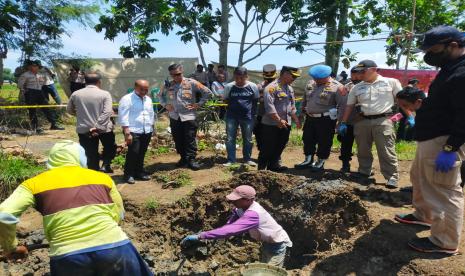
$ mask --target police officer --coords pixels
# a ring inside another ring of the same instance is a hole
[[[25,101],[27,105],[49,105],[49,96],[47,92],[44,92],[42,88],[45,83],[45,76],[39,73],[39,69],[41,65],[40,61],[36,60],[31,62],[28,66],[28,71],[21,75],[18,81],[18,86],[21,92],[24,96]],[[47,108],[39,108],[45,115],[47,119],[51,124],[51,130],[63,130],[65,129],[57,124],[57,118],[56,113],[51,110]],[[39,134],[44,132],[38,125],[37,108],[29,108],[29,116],[31,124],[31,128]]]
[[[272,171],[283,171],[288,168],[279,164],[280,157],[288,142],[291,128],[291,117],[296,124],[297,128],[300,128],[300,122],[296,115],[295,100],[294,90],[291,86],[295,79],[301,76],[298,68],[283,66],[281,70],[279,78],[268,85],[264,91],[264,98],[265,114],[262,119],[262,124],[261,136],[267,138],[263,140],[258,159],[259,163],[257,168],[260,170],[268,169]]]
[[[333,137],[336,124],[337,114],[337,105],[345,91],[343,85],[330,77],[332,71],[331,67],[324,65],[317,65],[310,68],[308,73],[314,80],[310,80],[306,86],[302,104],[302,114],[305,114],[305,123],[303,129],[303,138],[305,159],[302,163],[295,165],[296,170],[310,167],[312,171],[320,171],[324,169],[324,163],[329,157],[333,141]],[[314,161],[314,156],[316,152],[318,160]]]
[[[168,67],[169,74],[173,79],[160,95],[160,104],[167,109],[169,113],[171,131],[178,155],[179,153],[181,158],[176,165],[181,167],[186,165],[193,170],[198,170],[201,166],[195,161],[197,149],[196,137],[198,126],[196,119],[197,109],[206,103],[208,99],[212,96],[212,92],[205,86],[199,82],[193,79],[183,77],[183,67],[179,64],[173,64]],[[195,94],[200,94],[200,99],[197,103]]]
[[[352,150],[355,139],[354,132],[354,121],[356,117],[356,111],[354,108],[346,122],[347,130],[344,136],[338,134],[337,138],[341,144],[340,153],[339,159],[342,161],[342,165],[341,172],[346,173],[350,173],[350,162],[352,159]],[[361,74],[353,68],[351,70],[351,78],[350,82],[345,85],[345,94],[342,98],[342,103],[338,105],[338,121],[341,122],[344,114],[347,103],[348,95],[352,88],[361,81]]]
[[[348,97],[346,109],[343,117],[338,129],[338,133],[343,137],[347,132],[347,123],[351,113],[356,105],[360,107],[360,115],[362,119],[355,123],[354,133],[358,149],[358,155],[359,166],[358,175],[364,179],[368,179],[372,172],[372,168],[373,156],[371,151],[373,142],[375,143],[380,164],[381,172],[387,181],[386,187],[393,188],[397,187],[399,177],[398,170],[398,162],[395,147],[395,133],[393,123],[390,119],[395,100],[395,95],[402,89],[400,82],[396,79],[383,77],[377,73],[377,66],[375,62],[371,60],[362,60],[353,70],[360,72],[363,81],[354,86],[350,92]]]
[[[425,53],[423,61],[432,66],[442,68],[430,86],[428,97],[423,100],[420,108],[416,111],[415,138],[418,142],[416,156],[411,169],[411,179],[413,187],[413,205],[415,209],[414,214],[402,215],[396,215],[396,220],[403,223],[431,226],[431,237],[413,239],[408,243],[410,247],[421,252],[435,252],[453,255],[458,252],[462,231],[464,214],[464,203],[463,190],[461,186],[460,161],[465,159],[465,95],[464,91],[465,83],[465,37],[463,33],[450,26],[440,26],[427,31],[420,49]]]
[[[263,81],[257,85],[260,95],[259,102],[254,130],[255,139],[256,139],[257,148],[260,152],[263,138],[261,135],[262,119],[265,113],[264,99],[263,94],[264,96],[264,89],[277,78],[276,66],[273,64],[267,64],[263,66]]]

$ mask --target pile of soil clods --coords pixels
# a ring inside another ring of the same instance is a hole
[[[259,253],[259,243],[251,240],[247,234],[225,240],[209,242],[200,248],[196,254],[189,255],[186,262],[179,243],[186,235],[218,227],[224,224],[230,215],[231,206],[224,198],[235,186],[246,184],[253,186],[257,191],[257,201],[285,228],[294,244],[289,261],[290,268],[299,268],[309,263],[304,256],[313,253],[326,250],[339,240],[349,238],[354,231],[363,231],[369,228],[370,223],[366,210],[351,188],[339,180],[334,180],[313,182],[302,177],[260,171],[240,174],[230,180],[199,187],[189,196],[173,204],[162,206],[153,211],[143,211],[129,205],[127,209],[130,214],[127,218],[126,228],[134,240],[138,241],[141,252],[151,267],[160,275],[180,274],[185,275],[207,275],[212,274],[223,275],[245,263],[258,261]]]

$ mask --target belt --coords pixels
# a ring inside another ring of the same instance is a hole
[[[330,113],[328,112],[324,112],[326,113],[319,113],[315,114],[307,113],[307,116],[314,118],[317,118],[330,116]]]
[[[27,91],[36,92],[42,92],[42,90],[38,89],[26,88],[26,93]]]
[[[363,118],[371,120],[380,118],[385,117],[391,116],[394,114],[390,113],[382,113],[384,114],[372,115],[362,115]]]

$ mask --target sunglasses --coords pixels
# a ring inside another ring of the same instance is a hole
[[[171,73],[169,74],[173,77],[178,77],[182,75],[182,73],[171,74]]]

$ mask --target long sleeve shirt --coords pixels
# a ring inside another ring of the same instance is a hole
[[[223,226],[219,228],[204,232],[200,233],[200,239],[220,239],[244,233],[252,229],[258,228],[259,224],[259,216],[257,212],[250,210],[246,210],[240,218],[236,209],[234,209],[232,214],[227,223]]]
[[[42,87],[45,83],[45,77],[42,73],[37,73],[35,74],[29,71],[27,71],[20,76],[18,80],[18,86],[21,92],[27,92],[25,91],[29,89],[36,90],[42,90]]]
[[[89,85],[82,89],[77,91],[72,94],[68,102],[67,108],[67,112],[72,115],[76,115],[77,119],[76,130],[78,134],[87,134],[91,128],[97,128],[98,131],[104,133],[112,131],[114,126],[111,120],[110,120],[113,113],[112,104],[112,98],[110,93],[101,89],[94,85]]]
[[[196,120],[196,110],[186,108],[190,105],[196,103],[196,94],[200,93],[201,96],[199,101],[197,104],[201,106],[203,105],[211,98],[212,94],[211,90],[199,82],[193,79],[187,78],[183,78],[180,84],[173,81],[172,80],[169,84],[159,95],[159,99],[162,106],[165,106],[169,104],[173,106],[174,110],[169,112],[169,117],[175,120],[181,119],[181,121]]]
[[[42,214],[45,235],[50,244],[50,256],[54,258],[116,247],[130,242],[118,224],[124,216],[124,211],[122,199],[113,181],[108,175],[78,166],[63,166],[45,172],[22,183],[0,206],[0,217],[9,219],[0,220],[0,245],[5,252],[12,252],[17,247],[16,230],[16,222],[21,214],[30,207],[33,207]]]
[[[119,105],[118,112],[119,124],[124,127],[129,127],[130,132],[139,134],[143,134],[152,133],[154,130],[153,126],[156,119],[155,117],[156,115],[153,109],[152,101],[150,97],[146,96],[142,98],[134,92],[126,95],[120,100]]]

